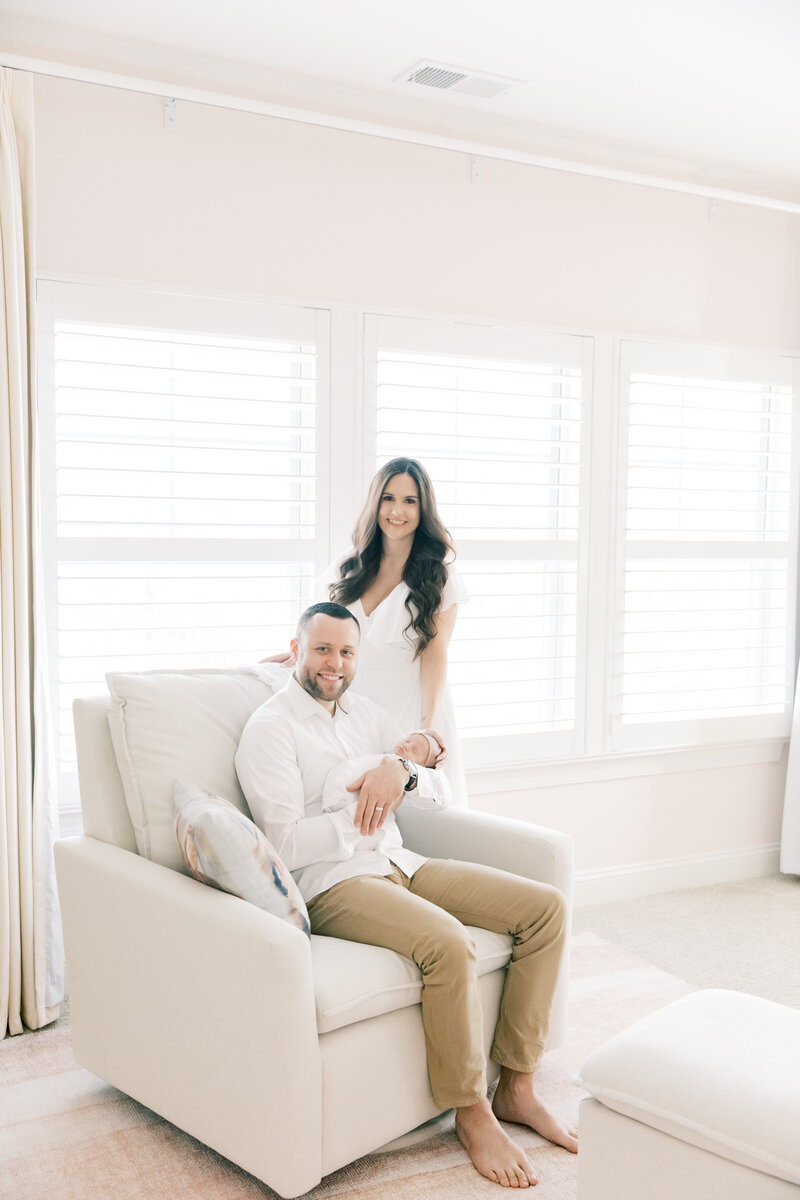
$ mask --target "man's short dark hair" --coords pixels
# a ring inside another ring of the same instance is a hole
[[[357,619],[350,610],[342,605],[331,602],[320,602],[309,607],[302,613],[298,621],[296,636],[299,641],[303,631],[311,619],[317,615],[325,615],[341,620],[352,620],[356,625],[360,633],[360,625]]]

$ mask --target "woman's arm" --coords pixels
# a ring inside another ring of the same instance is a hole
[[[447,679],[447,651],[458,613],[458,604],[453,604],[446,610],[437,612],[433,618],[437,633],[428,644],[420,657],[421,705],[421,723],[423,727],[435,725],[437,717],[437,707]]]

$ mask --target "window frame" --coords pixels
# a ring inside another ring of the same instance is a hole
[[[363,312],[364,399],[365,415],[363,478],[365,492],[377,466],[377,375],[379,342],[382,336],[390,349],[413,348],[413,352],[482,358],[515,359],[558,359],[570,345],[572,364],[581,370],[581,427],[579,473],[579,511],[576,539],[515,542],[510,538],[500,544],[494,539],[458,539],[456,566],[473,561],[574,561],[576,569],[576,658],[574,723],[571,730],[489,737],[471,737],[461,740],[466,771],[490,768],[512,769],[520,765],[581,757],[586,741],[586,678],[582,668],[587,640],[589,527],[588,508],[589,455],[594,377],[593,363],[594,339],[590,334],[546,330],[514,323],[480,322],[440,316],[432,318],[371,308]],[[531,758],[531,746],[539,747],[539,756]]]
[[[37,395],[42,427],[53,417],[53,354],[54,298],[59,287],[80,288],[100,302],[110,294],[145,293],[163,303],[179,301],[204,306],[244,305],[267,312],[284,309],[310,309],[327,321],[327,372],[319,371],[318,465],[320,469],[318,497],[326,512],[319,514],[315,561],[319,574],[348,542],[374,470],[375,419],[368,402],[370,391],[367,318],[385,316],[426,322],[433,327],[445,322],[470,330],[500,328],[519,335],[568,336],[587,339],[592,348],[592,365],[584,380],[584,433],[581,463],[582,500],[592,519],[580,524],[578,543],[579,594],[577,708],[581,731],[570,747],[543,759],[525,753],[482,756],[465,747],[470,791],[477,796],[530,790],[534,786],[557,786],[689,770],[778,761],[786,745],[786,733],[674,745],[622,746],[613,738],[610,698],[614,669],[614,607],[619,566],[619,515],[613,504],[625,477],[621,440],[621,349],[624,342],[646,342],[662,346],[668,354],[692,345],[684,340],[642,337],[621,332],[534,326],[520,321],[502,321],[306,299],[242,296],[222,292],[51,274],[37,278]],[[55,441],[41,428],[37,444],[41,498],[44,599],[48,628],[53,631],[57,604],[57,552],[55,530],[55,477]],[[70,793],[62,798],[62,835],[81,831],[76,780]],[[800,496],[800,420],[793,425],[794,468],[792,502],[796,519]],[[46,648],[51,693],[57,699],[57,641],[50,635]],[[800,383],[800,353],[778,349],[765,352],[791,360],[796,394]],[[707,349],[730,354],[732,347],[708,345]],[[797,564],[797,527],[791,550]],[[790,585],[796,589],[796,571],[790,571]]]
[[[44,562],[44,600],[47,641],[48,696],[54,720],[54,740],[58,748],[60,736],[58,585],[61,562],[153,562],[173,560],[206,563],[311,560],[315,579],[327,563],[330,553],[330,517],[327,501],[330,490],[330,312],[319,305],[293,305],[223,296],[202,296],[177,289],[152,289],[146,285],[125,287],[41,277],[37,279],[37,420],[41,480],[52,479],[52,487],[41,486],[41,543]],[[56,322],[62,320],[100,324],[107,319],[109,324],[168,329],[222,336],[271,338],[288,341],[314,340],[317,351],[316,426],[317,489],[316,536],[312,539],[161,537],[59,537],[57,527],[55,342]],[[62,769],[61,756],[56,748],[62,832],[80,832],[80,806],[77,771]],[[266,653],[283,647],[264,647]]]
[[[609,729],[607,751],[612,754],[653,752],[672,747],[684,748],[785,739],[790,732],[797,651],[797,602],[800,489],[800,357],[778,351],[761,351],[701,344],[673,343],[642,338],[620,338],[618,344],[619,366],[619,390],[617,428],[617,478],[615,512],[616,521],[612,613],[613,627],[609,627],[610,646]],[[628,428],[631,377],[645,369],[636,363],[645,363],[647,373],[707,379],[716,382],[742,382],[754,380],[793,388],[789,505],[790,521],[787,541],[661,540],[627,538]],[[626,568],[633,562],[659,558],[681,560],[756,560],[787,559],[787,653],[784,679],[788,706],[782,714],[705,717],[682,721],[670,720],[623,724],[621,712],[623,668]]]

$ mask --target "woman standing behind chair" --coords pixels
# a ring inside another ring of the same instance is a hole
[[[353,688],[386,708],[404,731],[425,727],[441,731],[449,751],[443,768],[448,774],[455,804],[467,804],[466,788],[451,699],[447,682],[447,652],[460,604],[466,601],[468,592],[452,564],[455,553],[450,535],[440,519],[431,479],[417,459],[396,458],[382,466],[374,478],[353,534],[353,549],[335,564],[328,588],[330,599],[351,609],[362,627],[358,666]]]

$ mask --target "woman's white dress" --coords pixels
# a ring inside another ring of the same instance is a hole
[[[352,691],[365,695],[389,711],[405,735],[421,725],[421,678],[420,659],[413,659],[418,635],[413,631],[405,632],[411,616],[404,602],[409,593],[408,586],[402,581],[367,617],[360,599],[348,605],[362,628],[357,669]],[[443,768],[451,785],[452,805],[465,807],[468,803],[465,776],[449,686],[447,683],[437,708],[435,726],[447,742],[448,756]],[[455,568],[450,565],[439,611],[465,603],[469,597],[466,588]],[[327,577],[338,578],[338,570]]]

